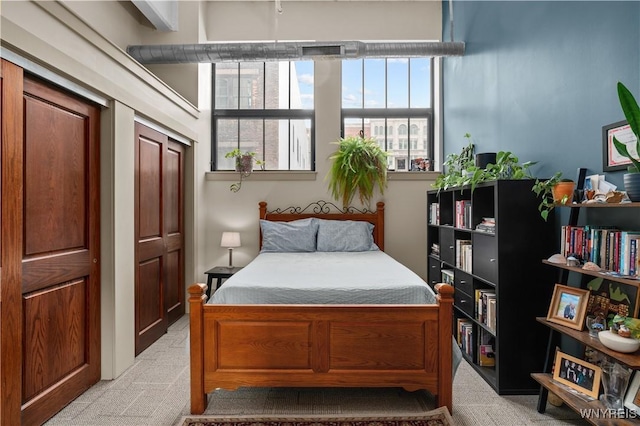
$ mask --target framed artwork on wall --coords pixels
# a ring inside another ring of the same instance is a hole
[[[625,170],[631,162],[628,158],[620,155],[615,148],[613,142],[614,135],[617,140],[626,145],[629,152],[636,159],[639,154],[635,152],[636,142],[636,138],[627,121],[620,121],[618,122],[603,126],[602,130],[603,144],[603,171],[612,171]]]

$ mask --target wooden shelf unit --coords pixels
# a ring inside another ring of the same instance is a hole
[[[607,408],[599,401],[586,401],[572,393],[564,386],[553,380],[551,374],[556,347],[560,344],[560,336],[566,336],[585,346],[590,347],[634,370],[640,370],[640,350],[630,354],[614,351],[601,344],[598,338],[590,337],[587,331],[580,331],[547,321],[545,317],[539,317],[535,319],[550,329],[544,369],[542,373],[535,373],[531,376],[540,384],[538,412],[545,413],[548,391],[552,391],[570,407],[578,412],[583,409],[603,409]],[[640,212],[630,213],[630,209],[640,209],[640,202],[615,204],[597,203],[588,204],[584,203],[567,205],[558,207],[571,209],[568,225],[577,226],[579,219],[579,213],[583,210],[600,209],[608,209],[620,219],[619,212],[624,217],[631,217],[631,223],[640,231]],[[571,273],[602,278],[608,281],[640,288],[640,280],[632,278],[612,275],[598,271],[591,271],[543,260],[542,263],[553,267],[560,272],[560,277],[557,282],[564,284],[568,283],[568,275]],[[593,425],[640,425],[640,419],[602,418],[585,418]],[[638,299],[635,303],[634,317],[638,312]],[[578,175],[584,177],[584,169],[578,169]],[[605,214],[599,210],[596,214]],[[613,226],[617,223],[607,223]],[[579,182],[580,188],[583,182]]]

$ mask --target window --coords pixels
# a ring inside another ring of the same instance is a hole
[[[413,169],[416,159],[429,160],[434,159],[433,126],[433,78],[432,74],[433,64],[432,58],[387,58],[385,59],[359,59],[342,61],[342,115],[343,137],[357,135],[362,129],[367,137],[375,134],[377,141],[383,140],[385,148],[389,154],[389,170],[407,170],[406,158],[410,160],[409,169]],[[428,161],[430,165],[434,162]]]
[[[256,152],[256,159],[263,161],[265,170],[315,170],[314,131],[315,115],[313,98],[314,84],[313,86],[314,70],[313,61],[302,61],[290,62],[263,62],[217,63],[213,64],[212,145],[212,170],[232,170],[236,167],[232,159],[225,158],[226,153],[237,148],[243,151]]]

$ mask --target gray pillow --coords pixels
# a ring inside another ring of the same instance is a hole
[[[260,220],[260,225],[262,233],[262,245],[261,252],[314,252],[316,249],[316,240],[318,228],[318,223],[316,218],[309,218],[286,222],[276,222],[265,220]]]
[[[380,250],[374,242],[372,233],[374,228],[373,224],[363,221],[348,221],[318,219],[319,223],[317,241],[317,251],[326,252],[348,252],[369,251]]]

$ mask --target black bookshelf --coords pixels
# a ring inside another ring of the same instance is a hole
[[[540,258],[547,258],[554,253],[556,243],[553,211],[546,223],[541,217],[538,210],[539,200],[531,190],[534,180],[501,180],[479,184],[472,193],[469,186],[427,192],[428,214],[428,281],[430,285],[443,281],[442,270],[453,270],[454,300],[454,337],[458,335],[458,320],[470,321],[471,339],[463,351],[464,357],[499,395],[539,393],[539,384],[531,377],[531,373],[542,371],[549,330],[536,321],[536,317],[546,315],[554,283],[554,274],[540,262]],[[495,325],[491,326],[478,317],[476,295],[481,290],[495,293]],[[494,366],[480,365],[487,360],[479,354],[479,338],[489,333],[496,361]],[[462,265],[459,260],[461,244],[457,240],[470,241],[471,260]],[[496,226],[482,226],[483,230],[476,229],[479,224],[491,223],[491,218]],[[461,220],[456,220],[456,206],[463,216]],[[434,205],[438,205],[437,214]],[[459,206],[466,206],[466,211]]]

